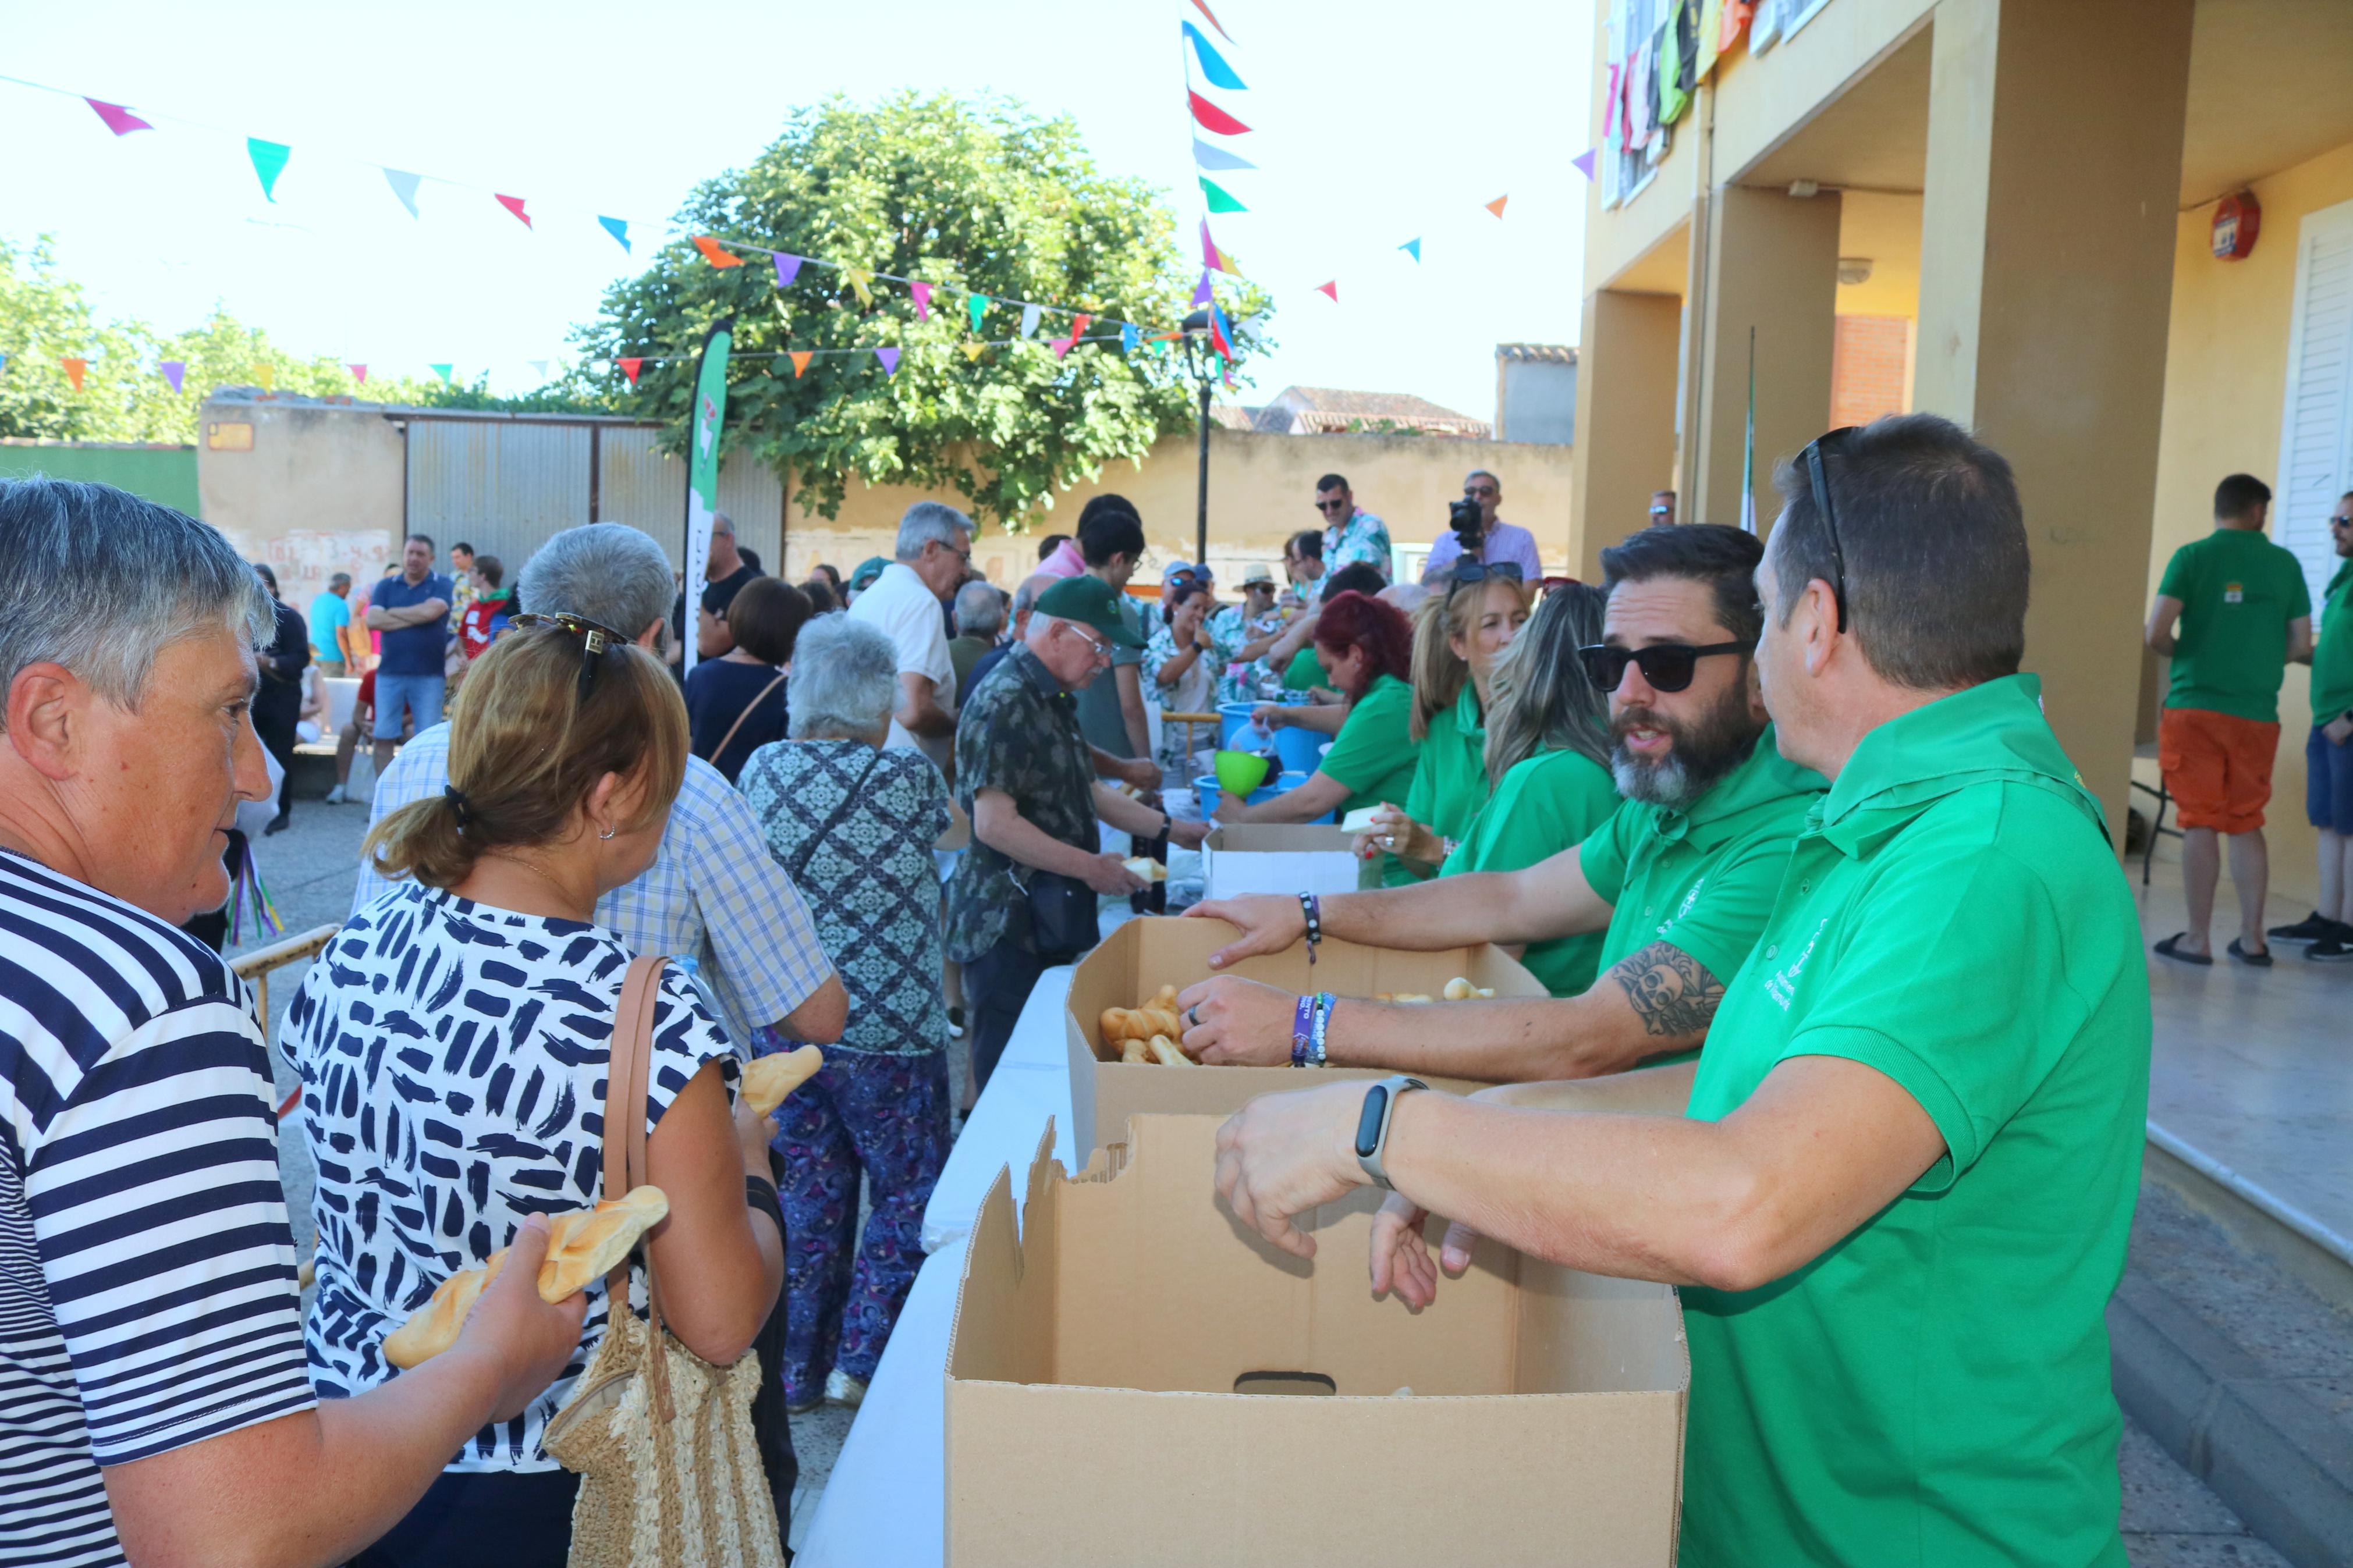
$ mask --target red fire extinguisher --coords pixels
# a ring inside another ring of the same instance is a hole
[[[2242,191],[2219,200],[2212,220],[2211,244],[2212,257],[2222,261],[2242,259],[2251,254],[2260,232],[2261,206],[2252,191]]]

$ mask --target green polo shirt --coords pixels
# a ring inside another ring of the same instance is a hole
[[[1329,687],[1329,679],[1311,642],[1295,654],[1285,669],[1282,683],[1287,690],[1306,691],[1318,687]]]
[[[2212,710],[2267,723],[2277,721],[2277,696],[2285,667],[2285,630],[2289,622],[2310,615],[2309,594],[2298,558],[2258,531],[2219,528],[2208,537],[2179,548],[2168,563],[2158,592],[2182,603],[2166,707]]]
[[[1494,790],[1440,874],[1516,871],[1536,864],[1585,840],[1617,812],[1621,802],[1609,769],[1580,753],[1566,748],[1537,752],[1513,765]],[[1599,931],[1527,944],[1519,961],[1556,998],[1580,994],[1593,984],[1605,937]]]
[[[1318,771],[1342,783],[1351,793],[1339,808],[1343,820],[1350,811],[1387,803],[1403,806],[1412,789],[1420,748],[1410,737],[1411,687],[1402,679],[1385,674],[1378,676],[1353,707],[1336,737],[1324,754]],[[1384,854],[1378,863],[1381,883],[1393,886],[1414,880],[1395,856]]]
[[[2353,708],[2353,559],[2339,565],[2325,590],[2322,622],[2314,649],[2311,680],[2311,709],[2316,724],[2325,725]]]
[[[1490,795],[1485,762],[1486,731],[1475,687],[1467,679],[1455,704],[1431,716],[1410,790],[1404,805],[1409,816],[1441,837],[1461,840]]]
[[[1681,1554],[1683,1568],[1790,1563],[1926,1568],[2126,1563],[2118,1526],[2118,1413],[2111,1391],[2105,1307],[2122,1270],[2139,1176],[2151,1047],[2150,1002],[2135,906],[2099,815],[2038,708],[2039,680],[2021,674],[1961,691],[1883,725],[1866,736],[1808,823],[1752,960],[1730,983],[1699,1062],[1688,1114],[1711,1121],[1737,1109],[1778,1062],[1798,1056],[1844,1057],[1884,1073],[1932,1117],[1949,1151],[1902,1195],[1810,1264],[1757,1291],[1683,1291],[1692,1366]]]

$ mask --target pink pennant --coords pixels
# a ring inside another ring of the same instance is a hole
[[[137,131],[153,129],[151,124],[120,105],[85,97],[84,100],[97,114],[114,135],[120,137]]]
[[[1196,121],[1208,130],[1222,135],[1237,135],[1249,132],[1250,128],[1196,91],[1188,90],[1188,98],[1192,113]]]
[[[356,384],[364,385],[367,378],[368,367],[364,363],[351,363],[347,366]]]
[[[1074,337],[1067,337],[1051,340],[1050,345],[1057,360],[1063,359],[1070,353],[1075,342]]]
[[[1335,303],[1337,299],[1336,279],[1315,287],[1317,291],[1324,294]]]
[[[928,321],[930,301],[934,287],[926,282],[917,281],[910,284],[910,290],[920,321]]]
[[[525,198],[502,195],[494,195],[495,200],[528,228],[533,227],[533,220],[525,210]]]

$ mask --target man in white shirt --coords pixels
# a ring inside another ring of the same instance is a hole
[[[1518,567],[1523,583],[1535,584],[1544,576],[1533,532],[1500,520],[1498,513],[1502,491],[1499,479],[1485,470],[1473,470],[1464,480],[1464,500],[1478,505],[1481,516],[1481,547],[1469,557],[1492,567],[1508,563]],[[1422,578],[1423,584],[1433,587],[1444,582],[1465,553],[1460,534],[1451,529],[1437,539],[1427,560]]]
[[[921,500],[904,513],[896,542],[895,559],[848,610],[850,617],[874,626],[891,637],[897,651],[902,699],[892,717],[888,745],[918,747],[945,772],[951,764],[955,730],[955,686],[942,603],[960,585],[969,563],[974,526],[967,515],[943,503]]]

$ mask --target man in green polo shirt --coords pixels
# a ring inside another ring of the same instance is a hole
[[[2316,830],[2319,902],[2306,920],[2269,930],[2273,941],[2304,944],[2306,960],[2328,963],[2353,962],[2353,490],[2337,500],[2327,520],[2337,565],[2325,590],[2322,622],[2311,652],[2310,706],[2313,722],[2306,744],[2307,818]]]
[[[1822,778],[1782,758],[1757,696],[1750,657],[1761,625],[1753,576],[1762,551],[1755,537],[1728,527],[1690,525],[1643,530],[1601,553],[1609,595],[1602,647],[1583,651],[1588,675],[1610,692],[1613,773],[1627,803],[1585,842],[1518,872],[1460,874],[1409,887],[1320,900],[1323,933],[1391,948],[1427,951],[1480,942],[1528,943],[1605,930],[1599,979],[1579,996],[1403,1005],[1351,999],[1337,1003],[1326,1029],[1327,1061],[1507,1082],[1589,1077],[1697,1047],[1725,987],[1753,945]],[[1281,1065],[1289,1061],[1296,998],[1275,986],[1219,976],[1179,995],[1189,1015],[1186,1046],[1211,1064]],[[1305,934],[1304,903],[1295,897],[1261,897],[1201,903],[1187,913],[1233,922],[1243,934],[1211,958],[1212,968],[1289,946]]]
[[[2116,1409],[2103,1311],[2124,1262],[2143,1143],[2152,1025],[2135,907],[2099,814],[2041,713],[2036,679],[2020,674],[2028,584],[2027,535],[2009,465],[1943,418],[1909,415],[1823,438],[1780,478],[1786,502],[1758,577],[1766,620],[1758,670],[1784,753],[1832,779],[1793,853],[1757,950],[1730,984],[1699,1060],[1581,1084],[1522,1087],[1461,1100],[1397,1079],[1261,1097],[1221,1130],[1217,1183],[1239,1218],[1296,1255],[1314,1248],[1290,1219],[1382,1174],[1396,1193],[1374,1227],[1371,1283],[1419,1306],[1468,1260],[1469,1235],[1451,1233],[1434,1258],[1421,1233],[1427,1214],[1582,1270],[1680,1284],[1692,1365],[1680,1541],[1683,1568],[1803,1563],[1900,1568],[2123,1567]],[[1388,1112],[1360,1163],[1357,1127],[1366,1102]],[[1654,1113],[1681,1094],[1683,1117]]]

